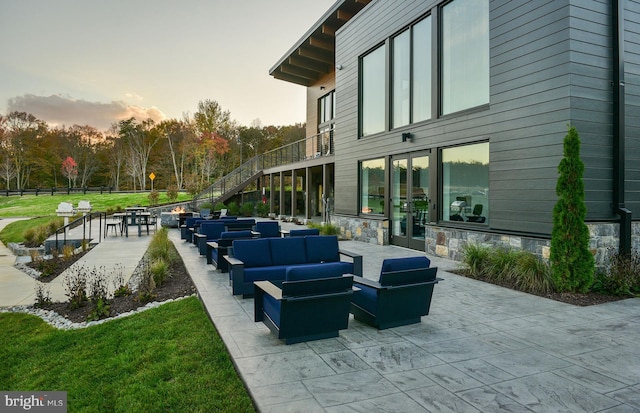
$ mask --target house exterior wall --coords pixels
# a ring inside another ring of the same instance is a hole
[[[468,230],[513,233],[549,238],[552,227],[552,211],[556,201],[557,167],[563,155],[562,142],[569,124],[576,127],[582,140],[581,155],[585,165],[584,177],[588,212],[587,221],[603,222],[616,220],[612,212],[612,86],[611,5],[609,1],[559,0],[494,0],[490,2],[490,101],[489,105],[360,138],[358,132],[359,58],[444,2],[440,1],[414,1],[392,2],[378,0],[372,2],[336,33],[336,64],[343,67],[335,73],[337,104],[335,138],[335,214],[353,222],[368,222],[368,217],[359,215],[359,161],[421,150],[437,151],[443,147],[486,140],[490,141],[489,190],[490,227],[475,226]],[[626,114],[626,206],[640,215],[640,110],[640,32],[640,1],[627,0],[625,4]],[[412,142],[402,142],[401,135],[404,131],[413,134]]]

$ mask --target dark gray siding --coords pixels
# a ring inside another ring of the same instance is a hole
[[[626,150],[625,154],[626,170],[626,206],[632,210],[635,218],[640,217],[640,1],[634,0],[626,0],[625,5],[625,54],[626,108],[625,112],[626,118]]]
[[[589,220],[611,220],[612,127],[611,10],[610,1],[558,0],[514,1],[496,0],[490,1],[490,104],[488,108],[415,124],[408,127],[358,139],[358,58],[429,11],[437,2],[391,2],[378,0],[373,2],[339,31],[336,40],[336,63],[344,67],[336,73],[337,118],[335,139],[336,147],[336,214],[358,214],[358,161],[393,154],[440,147],[486,139],[490,139],[490,224],[492,229],[550,235],[558,164],[562,156],[562,142],[569,124],[576,125],[582,140],[582,158],[585,163],[585,186]],[[637,0],[627,2],[627,133],[627,200],[632,206],[640,200],[640,169],[637,165],[640,142],[637,138],[640,125],[638,88],[640,76],[640,59],[638,37],[640,7]],[[401,143],[401,133],[408,131],[414,135],[413,143]]]

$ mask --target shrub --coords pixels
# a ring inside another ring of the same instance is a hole
[[[154,205],[158,205],[160,195],[158,191],[154,189],[149,193],[147,199],[148,197],[149,204],[153,206]]]
[[[235,216],[239,215],[240,209],[236,202],[231,201],[227,206],[228,214],[228,215],[232,215]]]
[[[248,217],[253,215],[254,208],[254,204],[250,202],[247,202],[243,203],[240,209],[240,212],[242,216]]]
[[[556,192],[558,199],[553,210],[553,225],[551,237],[551,253],[550,257],[554,282],[559,291],[585,292],[592,286],[595,267],[593,255],[589,249],[590,236],[588,228],[585,223],[585,219],[587,211],[584,199],[584,184],[583,179],[584,165],[580,158],[580,140],[577,130],[571,126],[563,142],[564,156],[558,167],[559,176],[557,181]]]
[[[316,228],[320,231],[320,235],[339,235],[340,233],[340,228],[331,224],[326,224],[328,223],[322,224],[310,222],[307,226],[311,228]]]
[[[165,227],[161,227],[156,233],[150,243],[148,249],[149,258],[153,261],[161,259],[170,264],[175,262],[177,258],[177,253],[168,237],[168,229]]]
[[[37,307],[42,306],[46,304],[51,303],[50,290],[49,286],[42,283],[37,283],[35,287],[36,301],[35,306]]]
[[[214,210],[216,211],[220,211],[227,208],[224,203],[219,202],[215,204]]]
[[[489,266],[489,261],[490,249],[485,246],[481,246],[477,244],[467,243],[462,248],[463,258],[462,262],[467,268],[470,276],[476,278],[484,274]]]
[[[158,286],[162,285],[169,276],[170,275],[169,270],[169,264],[163,259],[157,259],[152,262],[150,266],[150,270],[154,280],[155,285]]]
[[[527,251],[516,251],[504,249],[495,249],[485,246],[470,243],[463,246],[463,263],[466,267],[469,276],[510,286],[518,290],[533,293],[548,293],[554,291],[555,287],[550,268],[542,259]]]
[[[69,244],[65,244],[62,249],[63,259],[66,261],[72,259],[75,254],[75,249],[73,245]]]
[[[152,301],[157,295],[154,291],[156,287],[154,278],[152,273],[150,269],[149,261],[146,259],[144,259],[141,264],[141,268],[140,269],[141,273],[140,282],[138,286],[138,300],[143,303],[147,303]]]
[[[545,262],[534,255],[524,251],[518,253],[518,260],[515,272],[516,276],[516,288],[522,291],[526,291],[539,294],[552,293],[555,289],[554,282],[550,266]]]
[[[94,321],[109,317],[110,315],[110,305],[108,301],[102,298],[100,298],[94,302],[94,307],[87,317],[86,321]]]
[[[166,194],[167,198],[172,202],[174,202],[178,197],[178,190],[177,186],[173,185],[170,185],[167,189]]]
[[[69,268],[68,273],[63,280],[63,286],[65,290],[65,294],[69,299],[69,305],[70,309],[75,309],[83,306],[87,300],[87,293],[86,289],[87,287],[86,270],[84,266],[74,266]]]
[[[131,290],[128,285],[125,284],[124,279],[124,270],[122,264],[116,264],[112,272],[111,278],[114,291],[114,297],[118,297],[127,296],[131,294]]]
[[[267,217],[270,209],[269,204],[261,202],[258,202],[255,207],[256,213],[259,217]]]
[[[640,294],[640,254],[637,250],[627,254],[621,254],[617,251],[610,249],[608,255],[608,260],[605,271],[599,271],[595,277],[592,289],[598,292],[611,294],[621,296],[631,296]]]

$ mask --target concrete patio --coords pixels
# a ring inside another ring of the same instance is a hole
[[[192,276],[204,304],[260,411],[265,412],[509,412],[602,412],[615,413],[640,411],[640,353],[636,344],[640,339],[640,298],[589,307],[577,307],[487,284],[446,272],[459,266],[454,262],[433,257],[432,264],[439,267],[438,276],[445,279],[436,286],[430,314],[419,324],[380,331],[351,319],[348,330],[341,330],[340,337],[288,346],[277,340],[263,324],[253,322],[253,300],[232,297],[227,276],[207,265],[195,246],[180,239],[179,231],[173,230],[169,233]],[[419,252],[391,246],[380,246],[344,240],[340,247],[363,254],[365,276],[377,279],[383,258],[413,256]]]

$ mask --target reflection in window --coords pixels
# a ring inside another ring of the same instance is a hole
[[[360,197],[361,213],[366,214],[384,214],[385,186],[385,162],[384,158],[370,160],[360,162]]]
[[[443,211],[443,220],[476,223],[488,223],[489,209],[489,142],[443,149],[441,154],[442,158],[442,185],[444,210]]]
[[[410,30],[405,30],[404,32],[393,39],[393,87],[393,107],[392,127],[399,127],[410,123],[410,77],[411,77],[410,64],[411,59],[410,52],[410,42],[411,44]]]
[[[489,103],[489,0],[455,0],[442,8],[442,113],[447,114]]]
[[[318,124],[322,124],[334,119],[335,115],[335,95],[334,90],[326,95],[320,98],[318,103],[319,111],[319,115]]]
[[[392,127],[394,128],[429,119],[431,115],[431,17],[429,16],[393,38],[392,115]]]
[[[364,136],[384,131],[385,129],[385,102],[386,98],[385,87],[385,47],[381,46],[361,59],[361,71],[360,122],[361,136]]]

